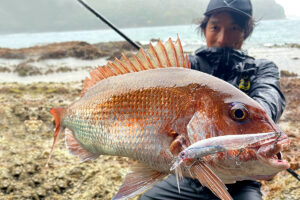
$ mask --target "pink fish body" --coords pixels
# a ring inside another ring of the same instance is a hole
[[[224,184],[246,179],[268,179],[280,171],[288,168],[289,164],[275,156],[282,150],[288,147],[289,143],[287,137],[275,124],[258,103],[231,85],[210,75],[190,69],[190,65],[183,53],[179,38],[175,45],[170,39],[165,46],[159,41],[156,47],[151,46],[147,52],[141,49],[136,56],[129,58],[123,56],[121,61],[117,59],[113,62],[93,70],[90,74],[91,78],[86,78],[81,98],[66,108],[56,108],[51,110],[56,122],[56,133],[52,151],[59,134],[66,128],[70,130],[66,132],[66,143],[70,152],[76,155],[82,160],[94,159],[101,155],[111,155],[128,157],[138,161],[141,165],[133,167],[132,172],[128,174],[115,199],[123,199],[134,196],[150,187],[171,173],[170,168],[174,159],[181,151],[197,141],[207,138],[225,135],[235,135],[274,132],[282,132],[275,146],[269,142],[259,142],[250,149],[246,149],[239,154],[240,164],[234,158],[239,152],[234,150],[218,153],[213,156],[209,155],[202,161],[195,163],[189,171],[183,168],[183,176],[196,178],[203,184],[208,187],[221,199],[231,199]]]

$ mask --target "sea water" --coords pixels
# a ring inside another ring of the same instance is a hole
[[[43,45],[55,42],[76,41],[85,41],[89,43],[93,43],[113,41],[122,41],[124,39],[111,29],[105,29],[103,30],[88,30],[78,31],[56,32],[32,33],[24,33],[0,35],[0,47],[15,48],[20,48],[38,45]],[[245,43],[246,46],[261,46],[280,45],[288,43],[295,43],[300,44],[300,19],[288,19],[284,20],[271,20],[259,21],[252,35]],[[121,29],[126,35],[134,41],[138,41],[142,43],[149,43],[149,40],[159,38],[164,41],[170,37],[176,39],[178,34],[186,48],[193,50],[201,45],[205,44],[205,41],[201,35],[197,25],[191,25],[165,26],[155,27],[149,27],[131,28]]]
[[[289,19],[285,20],[272,20],[259,22],[250,38],[246,40],[243,46],[243,50],[247,51],[249,55],[258,58],[264,58],[273,61],[279,68],[279,70],[285,70],[296,73],[300,76],[300,48],[290,48],[286,47],[274,48],[275,45],[296,44],[300,44],[300,20],[294,20]],[[24,33],[0,35],[0,47],[13,48],[23,48],[38,45],[44,45],[55,42],[78,41],[84,41],[92,44],[94,43],[114,41],[122,41],[124,39],[112,30],[111,29],[100,30],[57,32],[33,33]],[[184,51],[191,53],[200,47],[205,45],[205,40],[197,28],[197,25],[182,25],[178,26],[147,27],[139,28],[133,28],[121,29],[125,34],[134,41],[138,41],[144,44],[148,44],[151,39],[160,39],[165,41],[171,37],[174,41],[179,36],[182,42]],[[27,83],[43,81],[50,81],[59,82],[72,80],[77,81],[84,80],[87,75],[89,70],[81,69],[85,66],[93,67],[98,65],[102,65],[106,63],[106,59],[88,61],[71,58],[44,61],[48,63],[38,63],[41,65],[45,64],[45,66],[53,65],[58,66],[77,66],[78,70],[69,72],[48,74],[49,75],[37,75],[26,77],[21,77],[14,73],[0,73],[0,82],[18,82]],[[23,61],[6,59],[0,59],[0,66],[11,66],[15,61],[15,65]],[[42,68],[43,66],[38,66]]]

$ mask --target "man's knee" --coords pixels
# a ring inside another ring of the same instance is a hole
[[[180,188],[181,190],[179,194],[178,190],[175,175],[170,175],[168,178],[152,187],[152,188],[143,194],[138,200],[160,200],[171,199],[192,200],[201,199],[206,200],[219,199],[207,188],[202,186],[198,181],[187,178],[184,179],[184,182],[180,181]],[[262,200],[262,194],[260,190],[261,186],[260,182],[252,181],[240,181],[235,184],[231,184],[227,185],[229,194],[230,193],[234,200]]]
[[[261,183],[254,181],[240,181],[235,184],[229,185],[227,185],[229,193],[230,193],[234,200],[262,200],[261,185]]]

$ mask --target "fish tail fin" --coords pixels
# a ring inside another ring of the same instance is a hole
[[[52,108],[50,111],[50,112],[53,116],[55,121],[56,129],[54,137],[54,140],[52,146],[51,151],[48,158],[46,165],[46,167],[47,167],[51,157],[53,153],[54,148],[58,138],[59,138],[59,136],[64,129],[61,125],[61,121],[63,113],[65,109],[63,108]]]

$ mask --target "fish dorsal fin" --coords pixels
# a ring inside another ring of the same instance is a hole
[[[128,73],[137,72],[152,69],[162,68],[169,67],[177,67],[190,68],[190,64],[187,55],[184,55],[181,43],[178,36],[176,43],[174,44],[171,38],[164,44],[159,40],[154,48],[150,42],[149,49],[145,50],[141,47],[136,55],[128,58],[123,54],[121,60],[116,58],[113,62],[109,62],[104,66],[100,66],[94,69],[90,73],[90,77],[85,79],[81,95],[82,96],[92,87],[100,81],[107,78],[112,76],[116,76]]]
[[[142,164],[137,164],[131,169],[132,171],[128,174],[127,174],[123,183],[119,189],[119,190],[113,199],[114,200],[129,199],[127,198],[133,197],[144,191],[148,189],[156,183],[161,180],[168,175],[168,174],[156,171]]]

